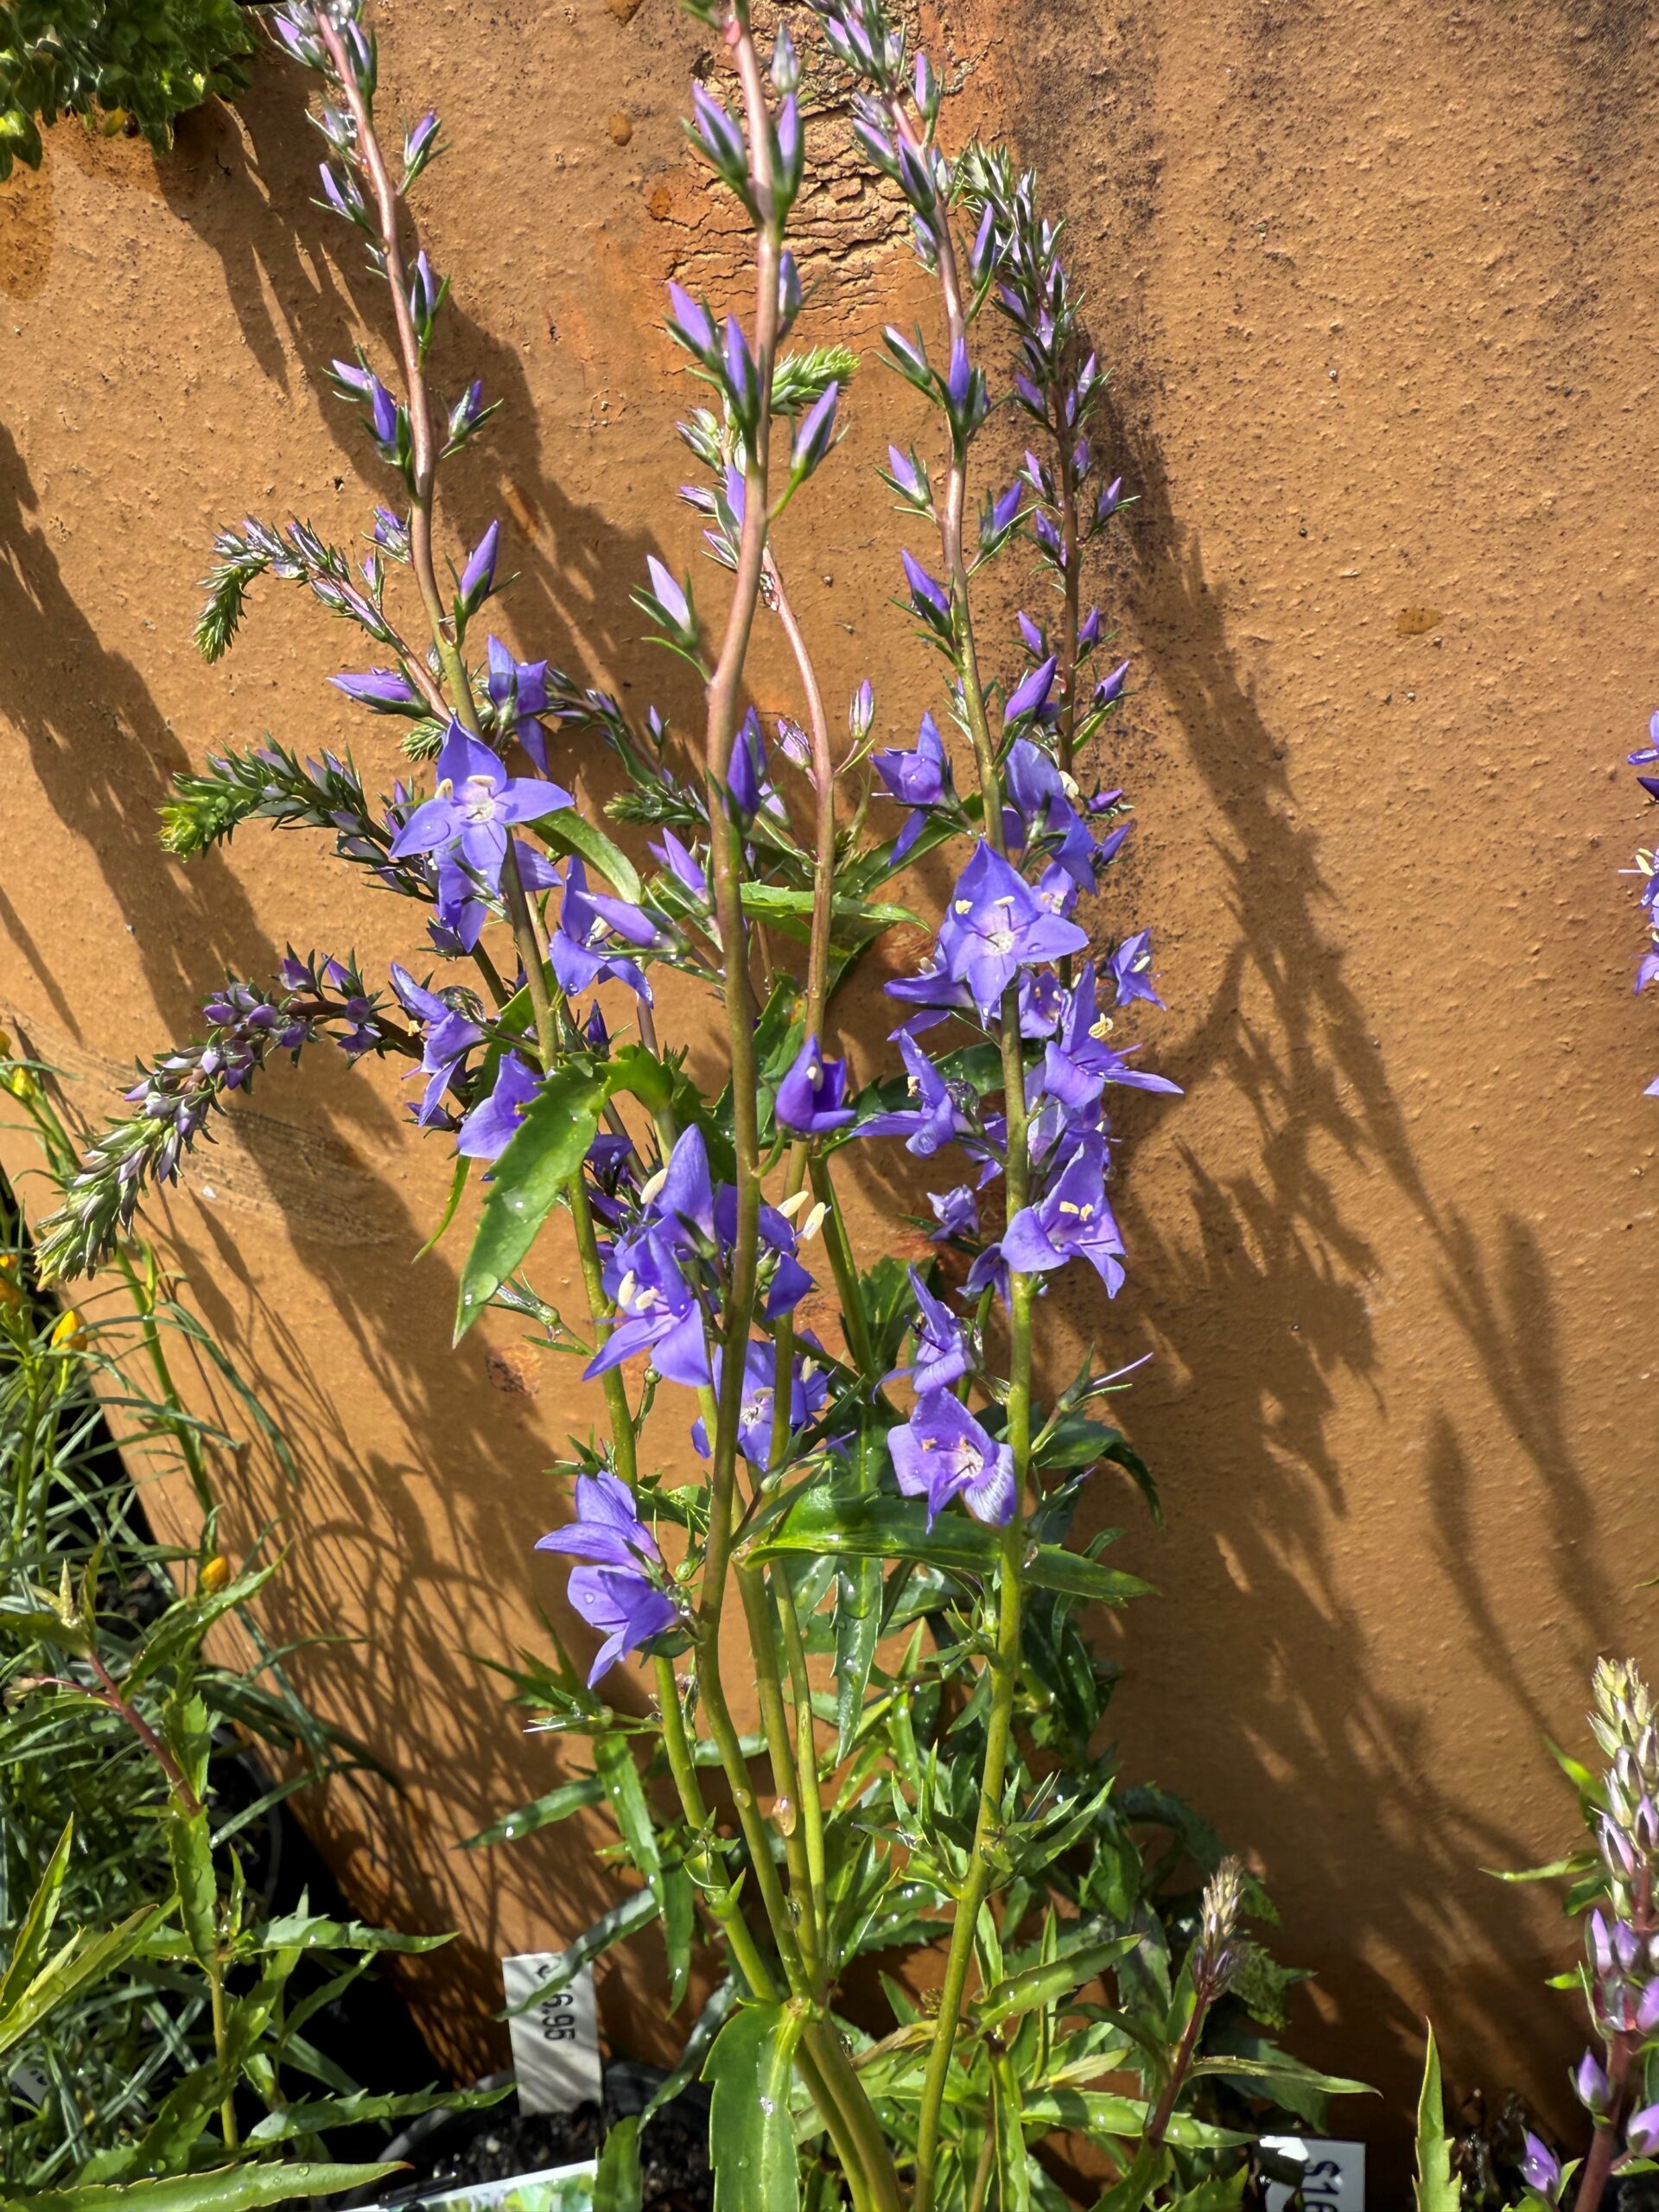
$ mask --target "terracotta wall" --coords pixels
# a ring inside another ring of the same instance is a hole
[[[1168,1012],[1150,1032],[1185,1100],[1130,1102],[1125,1205],[1134,1283],[1111,1310],[1075,1281],[1050,1306],[1046,1356],[1060,1373],[1084,1338],[1155,1354],[1128,1414],[1168,1500],[1163,1535],[1104,1491],[1100,1515],[1129,1521],[1121,1555],[1167,1593],[1121,1622],[1126,1760],[1187,1791],[1272,1879],[1287,1954],[1317,1967],[1304,2047],[1400,2093],[1431,2010],[1457,2079],[1554,2094],[1568,2031],[1540,1980],[1562,1948],[1551,1906],[1481,1872],[1555,1855],[1573,1823],[1541,1738],[1580,1739],[1585,1672],[1602,1648],[1659,1656],[1646,1574],[1658,1573],[1645,1305],[1659,1033],[1627,995],[1638,922],[1621,868],[1639,830],[1624,754],[1654,702],[1648,546],[1654,527],[1655,32],[1626,0],[1092,5],[983,5],[949,17],[971,114],[1008,129],[1067,214],[1116,394],[1112,435],[1137,499],[1106,588],[1138,673],[1114,744],[1142,816],[1116,918],[1154,925]],[[43,170],[0,194],[0,714],[5,731],[0,1017],[93,1084],[179,1032],[224,969],[266,973],[285,944],[353,944],[372,965],[404,947],[402,912],[349,880],[302,835],[255,832],[186,871],[159,854],[153,813],[174,772],[226,740],[376,745],[323,682],[348,637],[273,588],[223,668],[196,660],[188,630],[213,525],[250,510],[353,531],[374,483],[350,417],[321,388],[327,358],[385,332],[350,239],[315,210],[300,80],[273,66],[239,111],[192,119],[171,159],[60,129]],[[312,1656],[313,1694],[401,1769],[408,1795],[328,1813],[334,1851],[365,1909],[463,1929],[429,2022],[457,2063],[480,2056],[492,1955],[571,1933],[611,1894],[611,1876],[564,1841],[483,1859],[452,1845],[563,1771],[556,1745],[521,1737],[473,1656],[531,1641],[562,1581],[529,1548],[558,1510],[542,1469],[590,1400],[504,1331],[448,1352],[454,1247],[411,1268],[447,1180],[439,1149],[405,1135],[395,1075],[324,1064],[268,1079],[166,1216],[202,1312],[253,1364],[303,1451],[285,1624],[355,1639]],[[507,406],[499,437],[454,470],[448,519],[458,533],[506,518],[518,644],[695,715],[695,701],[634,645],[627,594],[650,549],[689,556],[659,285],[685,270],[721,295],[739,249],[684,156],[676,116],[702,35],[665,1],[385,0],[385,75],[408,112],[439,96],[454,149],[425,191],[434,258],[456,287],[439,383],[478,372]],[[851,439],[788,544],[835,695],[870,668],[893,725],[912,725],[929,671],[894,613],[886,502],[861,473],[906,406],[878,371],[855,389]],[[867,341],[882,318],[928,311],[885,208],[842,163],[803,209],[817,327]],[[870,1157],[859,1226],[877,1244],[910,1187]],[[624,1971],[604,1998],[617,2032],[640,2033]],[[275,1492],[250,1469],[239,1511],[251,1527]],[[762,663],[759,697],[785,702],[782,669]]]

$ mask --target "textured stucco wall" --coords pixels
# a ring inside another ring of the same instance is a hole
[[[1104,591],[1138,671],[1113,747],[1142,816],[1116,922],[1153,925],[1169,1011],[1149,1033],[1184,1101],[1129,1103],[1124,1198],[1134,1284],[1109,1313],[1078,1282],[1050,1305],[1046,1354],[1058,1375],[1084,1340],[1158,1354],[1128,1413],[1166,1491],[1166,1532],[1103,1492],[1131,1530],[1118,1554],[1167,1593],[1119,1622],[1128,1763],[1184,1789],[1268,1874],[1285,1913],[1282,1949],[1319,1971],[1302,2025],[1308,2054],[1402,2090],[1432,2011],[1455,2077],[1554,2094],[1568,2028],[1539,1982],[1562,1948],[1550,1908],[1479,1871],[1554,1856],[1572,1827],[1540,1737],[1578,1738],[1585,1671],[1603,1647],[1659,1656],[1645,1574],[1659,1572],[1646,1445],[1655,1410],[1643,1336],[1659,1037],[1627,996],[1637,917],[1617,873],[1638,831],[1623,756],[1653,699],[1644,543],[1654,525],[1655,33],[1623,0],[1564,3],[985,4],[948,17],[972,116],[1010,130],[1067,215],[1114,390],[1118,462],[1139,497]],[[289,941],[399,951],[404,917],[298,836],[255,833],[184,871],[158,852],[152,815],[173,771],[226,739],[375,745],[323,683],[347,634],[270,589],[227,664],[205,670],[188,639],[212,528],[250,509],[351,531],[370,497],[362,447],[321,372],[381,315],[348,238],[315,211],[300,81],[270,67],[241,111],[194,118],[170,160],[66,130],[0,196],[0,691],[8,820],[0,878],[0,1018],[95,1080],[169,1037],[226,967],[263,974]],[[256,1363],[308,1461],[288,1599],[292,1626],[365,1639],[313,1657],[315,1696],[400,1767],[409,1796],[329,1814],[335,1852],[366,1908],[463,1928],[430,2019],[452,2056],[477,2057],[491,1954],[571,1933],[609,1893],[608,1874],[561,1841],[481,1861],[450,1845],[557,1774],[556,1747],[522,1740],[469,1655],[531,1642],[562,1580],[528,1548],[554,1510],[541,1465],[592,1406],[566,1373],[480,1333],[452,1357],[453,1249],[410,1268],[447,1180],[442,1158],[403,1133],[394,1071],[270,1077],[168,1216],[203,1312]],[[440,384],[477,371],[508,404],[499,435],[453,472],[453,528],[508,523],[518,643],[695,716],[696,701],[635,647],[627,594],[648,549],[689,554],[659,285],[687,270],[720,295],[741,250],[686,161],[676,117],[702,35],[670,3],[386,0],[385,77],[409,112],[435,92],[454,143],[422,202],[460,308],[436,355]],[[788,538],[833,696],[869,668],[893,725],[912,725],[932,675],[894,613],[886,501],[860,472],[907,410],[887,378],[868,374],[832,485]],[[884,208],[843,166],[803,209],[817,334],[930,312]],[[870,1157],[858,1211],[874,1249],[906,1185]],[[637,2036],[629,1968],[607,1984],[613,2024]],[[784,670],[762,655],[756,696],[785,703]],[[874,978],[855,1012],[873,1064]]]

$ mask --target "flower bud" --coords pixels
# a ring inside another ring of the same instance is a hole
[[[1637,2011],[1636,2024],[1643,2035],[1650,2035],[1659,2029],[1659,1981],[1649,1981],[1643,1990]]]
[[[1523,2178],[1530,2187],[1547,2198],[1552,2198],[1560,2182],[1560,2163],[1541,2139],[1529,2131],[1525,2136],[1525,2148],[1521,2167]]]
[[[204,1595],[213,1595],[226,1587],[231,1578],[230,1563],[224,1556],[215,1554],[202,1562],[198,1579],[198,1593]]]
[[[61,1313],[50,1332],[49,1343],[54,1350],[73,1354],[82,1349],[87,1340],[83,1317],[76,1308],[69,1307]]]
[[[1630,2150],[1638,2158],[1651,2158],[1659,2152],[1659,2103],[1645,2107],[1632,2113],[1626,2125],[1626,2140]]]
[[[1575,2094],[1586,2110],[1598,2118],[1604,2116],[1611,2107],[1611,2090],[1606,2074],[1593,2053],[1586,2051],[1571,2077]]]

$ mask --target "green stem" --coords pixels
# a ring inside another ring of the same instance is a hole
[[[796,1764],[804,1822],[811,1891],[822,1917],[822,1901],[826,1894],[826,1864],[822,1797],[810,1691],[804,1642],[793,1590],[785,1575],[779,1577],[778,1601],[797,1731]]]
[[[926,2212],[932,2202],[944,2103],[981,1910],[990,1887],[991,1856],[1001,1824],[1001,1802],[1007,1766],[1019,1664],[1022,1597],[1020,1572],[1023,1537],[1018,1516],[1001,1533],[998,1587],[999,1618],[996,1651],[990,1662],[994,1675],[975,1833],[963,1884],[957,1895],[935,2031],[925,2077],[918,2120],[913,2212]]]
[[[773,1780],[774,1802],[772,1818],[782,1834],[790,1881],[790,1904],[793,1910],[804,1974],[814,1995],[822,1992],[823,1963],[820,1946],[817,1909],[801,1806],[802,1785],[797,1773],[791,1731],[784,1700],[772,1602],[763,1568],[740,1564],[735,1573],[756,1670],[760,1710]]]
[[[216,2057],[222,2067],[226,2062],[228,2043],[228,2027],[222,1963],[216,1955],[207,1970],[210,1991],[212,2021]],[[224,2147],[233,2151],[238,2148],[240,2140],[234,2106],[234,2089],[228,2089],[219,2108]]]
[[[814,1196],[826,1208],[823,1232],[836,1287],[849,1350],[861,1375],[872,1376],[875,1364],[875,1354],[855,1262],[836,1192],[828,1160],[821,1154],[812,1157],[810,1171]]]
[[[658,1701],[663,1718],[664,1745],[684,1818],[694,1834],[706,1838],[711,1834],[709,1814],[702,1796],[672,1661],[660,1655],[654,1660]],[[760,1952],[732,1886],[715,1875],[713,1847],[704,1842],[704,1895],[753,1996],[762,2001],[776,2001],[778,1986]]]

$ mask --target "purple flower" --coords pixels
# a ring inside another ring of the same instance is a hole
[[[778,1088],[774,1110],[779,1125],[803,1135],[818,1135],[848,1125],[855,1119],[854,1110],[842,1104],[847,1082],[846,1059],[830,1059],[823,1055],[817,1035],[806,1039],[797,1058]]]
[[[763,809],[775,814],[782,812],[781,804],[769,780],[765,745],[759,717],[752,708],[746,715],[734,742],[728,785],[739,815],[747,822]]]
[[[413,1118],[423,1126],[442,1125],[447,1118],[441,1102],[457,1065],[473,1048],[483,1041],[484,1031],[466,1014],[429,989],[417,984],[405,969],[394,962],[389,976],[400,1003],[423,1029],[422,1072],[429,1079]]]
[[[1130,664],[1127,658],[1110,672],[1096,688],[1093,696],[1093,702],[1096,707],[1103,708],[1113,703],[1122,696]]]
[[[1143,999],[1160,1007],[1164,1005],[1149,980],[1152,963],[1149,931],[1143,929],[1125,938],[1110,957],[1109,965],[1116,984],[1116,1003],[1121,1008],[1136,999]]]
[[[907,1150],[918,1157],[931,1157],[951,1139],[972,1134],[974,1125],[963,1113],[952,1089],[911,1034],[902,1029],[896,1038],[909,1075],[908,1089],[914,1103],[905,1109],[879,1114],[858,1125],[859,1136],[904,1135]]]
[[[720,342],[713,318],[707,306],[697,302],[677,283],[671,283],[669,287],[673,312],[669,327],[671,333],[707,366],[715,367],[720,355]]]
[[[358,673],[342,672],[327,679],[353,700],[378,712],[404,712],[421,704],[420,695],[401,671],[376,668]]]
[[[906,823],[894,844],[893,856],[895,863],[907,853],[925,826],[925,810],[954,795],[950,765],[940,734],[931,714],[924,714],[914,749],[885,748],[870,755],[871,763],[893,800],[917,810]]]
[[[670,1239],[655,1227],[617,1243],[604,1268],[604,1285],[618,1312],[605,1344],[584,1370],[584,1380],[594,1377],[641,1353],[650,1353],[652,1368],[665,1379],[693,1389],[708,1384],[710,1377],[702,1306],[693,1286],[687,1281]]]
[[[953,980],[966,982],[982,1018],[988,1017],[1024,967],[1086,950],[1088,939],[1082,928],[1052,913],[1015,870],[982,841],[955,889],[939,932],[938,948],[945,971]]]
[[[1094,963],[1089,963],[1080,972],[1054,1036],[1049,1040],[1041,1070],[1033,1069],[1028,1082],[1028,1106],[1043,1091],[1072,1113],[1093,1104],[1109,1084],[1179,1096],[1179,1086],[1166,1078],[1135,1067],[1104,1041],[1110,1030],[1109,1019],[1099,1013]]]
[[[700,901],[706,904],[709,899],[709,886],[706,873],[693,854],[671,829],[664,828],[660,841],[652,842],[650,849],[664,865],[674,877]]]
[[[1626,2124],[1626,2141],[1630,2151],[1639,2158],[1651,2158],[1659,2153],[1659,2104],[1650,2104],[1632,2113]]]
[[[456,1141],[456,1151],[464,1156],[493,1161],[500,1157],[522,1122],[526,1110],[539,1088],[540,1077],[518,1053],[508,1052],[501,1058],[493,1090],[487,1097],[472,1109],[461,1122]]]
[[[918,1311],[913,1326],[914,1357],[912,1365],[897,1367],[884,1380],[888,1382],[900,1377],[912,1381],[919,1395],[947,1389],[970,1372],[971,1363],[965,1332],[957,1317],[929,1288],[914,1266],[907,1271]]]
[[[1521,2164],[1522,2177],[1530,2187],[1547,2198],[1553,2198],[1560,2183],[1561,2170],[1559,2160],[1539,2137],[1529,2131],[1525,2134],[1524,2153]]]
[[[519,663],[505,642],[492,634],[486,640],[488,696],[495,710],[496,727],[504,734],[510,727],[522,746],[544,775],[547,765],[545,739],[534,717],[548,710],[547,662]]]
[[[1008,1445],[994,1440],[969,1411],[946,1391],[925,1395],[906,1423],[891,1430],[888,1440],[893,1471],[904,1495],[926,1497],[930,1527],[950,1501],[960,1496],[975,1518],[991,1525],[1004,1526],[1012,1517],[1015,1503],[1014,1461]]]
[[[590,1687],[628,1650],[638,1649],[674,1625],[680,1615],[671,1599],[639,1572],[598,1566],[579,1566],[570,1570],[567,1591],[573,1608],[603,1639],[587,1680]]]
[[[977,1236],[979,1226],[976,1200],[973,1190],[963,1184],[943,1194],[928,1193],[928,1201],[938,1224],[937,1230],[930,1234],[933,1241]]]
[[[1001,1238],[1001,1255],[1007,1267],[1024,1274],[1048,1272],[1077,1257],[1087,1260],[1113,1296],[1125,1280],[1123,1243],[1104,1191],[1103,1153],[1098,1139],[1085,1138],[1077,1147],[1042,1199],[1016,1213]]]
[[[557,926],[550,936],[550,952],[556,975],[567,996],[573,997],[605,980],[624,982],[649,1005],[653,994],[643,971],[624,948],[655,949],[664,942],[661,931],[643,910],[629,903],[588,889],[584,864],[578,859],[571,859]]]
[[[509,824],[537,819],[573,804],[570,795],[550,781],[509,778],[499,756],[453,719],[435,764],[436,779],[434,795],[417,807],[390,847],[393,860],[428,852],[461,861],[493,890],[498,890],[506,852]]]
[[[751,1465],[765,1470],[771,1462],[775,1402],[776,1351],[771,1341],[751,1342],[745,1355],[743,1393],[739,1409],[738,1446]],[[791,1441],[806,1428],[828,1400],[830,1384],[818,1345],[809,1338],[806,1351],[792,1360],[787,1435]],[[711,1456],[706,1421],[700,1416],[690,1431],[694,1446],[702,1458]],[[718,1349],[713,1360],[716,1389],[718,1393],[722,1361]]]
[[[593,1476],[578,1475],[575,1484],[576,1520],[538,1539],[535,1548],[573,1555],[597,1564],[636,1570],[642,1566],[662,1567],[662,1556],[652,1535],[639,1518],[632,1494],[617,1476],[606,1469]]]

